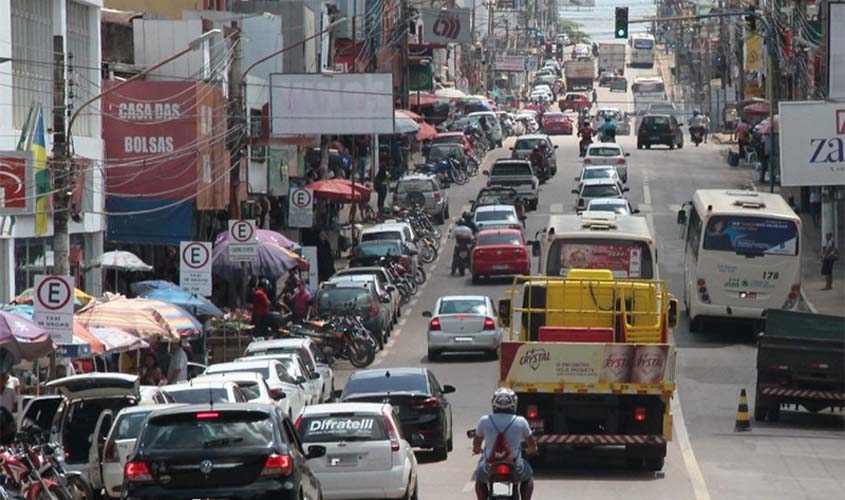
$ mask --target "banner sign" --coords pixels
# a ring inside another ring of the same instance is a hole
[[[521,72],[525,71],[526,65],[526,58],[523,56],[501,55],[497,55],[495,59],[495,71],[502,71]]]
[[[471,9],[465,8],[438,9],[434,8],[423,8],[421,10],[424,30],[423,35],[424,42],[437,44],[460,43],[471,42]]]
[[[779,131],[778,135],[782,186],[804,186],[845,185],[845,103],[814,101],[802,101],[798,102],[780,101],[779,106]]]
[[[560,7],[595,7],[595,0],[559,0],[557,5]]]
[[[845,99],[845,44],[841,43],[841,34],[845,32],[845,2],[829,2],[828,7],[829,10],[827,32],[831,41],[828,45],[828,96],[832,99]],[[839,40],[838,43],[833,40]]]
[[[2,151],[0,155],[0,215],[9,215],[32,214],[34,210],[35,189],[34,172],[31,153],[19,151]]]
[[[511,384],[651,384],[674,383],[675,348],[668,344],[621,344],[549,342],[501,342],[500,376],[502,381]]]

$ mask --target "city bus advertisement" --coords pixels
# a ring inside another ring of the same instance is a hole
[[[616,278],[640,278],[642,270],[642,250],[635,246],[600,245],[580,244],[561,244],[561,275],[565,275],[572,269],[610,269]]]

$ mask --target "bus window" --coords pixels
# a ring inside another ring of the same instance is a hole
[[[775,255],[794,256],[798,255],[798,230],[794,221],[780,219],[757,217],[731,216],[713,216],[708,222],[704,237],[703,250],[726,251],[747,255]]]
[[[688,248],[696,258],[698,257],[701,234],[702,226],[702,221],[694,206],[692,206],[690,212],[687,233],[687,244]]]
[[[647,38],[635,38],[633,41],[633,49],[641,49],[648,50],[653,49],[654,45],[654,40]]]
[[[623,239],[570,238],[565,240],[559,239],[552,242],[548,252],[546,274],[550,276],[565,276],[569,270],[578,268],[587,269],[610,269],[616,278],[654,279],[654,266],[652,254],[647,242]]]

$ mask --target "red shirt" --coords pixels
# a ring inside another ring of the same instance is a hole
[[[253,306],[253,315],[258,316],[264,316],[269,314],[270,310],[270,301],[266,293],[262,288],[258,288],[254,293]]]

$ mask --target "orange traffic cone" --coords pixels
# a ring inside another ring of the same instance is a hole
[[[741,389],[738,406],[734,432],[743,432],[751,430],[751,426],[746,393],[746,389]]]

